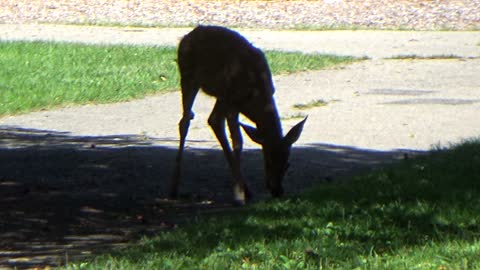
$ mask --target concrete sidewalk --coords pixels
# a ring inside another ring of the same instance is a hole
[[[367,56],[373,59],[338,68],[278,76],[274,78],[277,90],[275,96],[286,130],[300,119],[290,119],[293,115],[303,114],[310,116],[299,143],[306,145],[324,143],[379,150],[402,149],[426,150],[439,143],[443,145],[480,135],[480,48],[480,32],[332,31],[267,31],[241,30],[244,35],[261,48],[331,53],[343,55]],[[34,129],[64,131],[83,136],[103,136],[115,134],[141,134],[160,139],[162,144],[168,144],[175,147],[177,138],[177,123],[181,114],[179,93],[175,92],[124,103],[80,106],[0,118],[0,126],[17,126]],[[0,36],[2,40],[45,40],[116,44],[122,43],[133,44],[176,45],[180,37],[190,30],[184,28],[168,29],[91,27],[44,25],[0,25]],[[197,147],[204,148],[219,147],[206,122],[213,105],[211,98],[200,95],[194,104],[195,117],[188,138]],[[380,59],[399,55],[436,56],[456,55],[459,59],[390,60]],[[319,99],[326,101],[328,105],[301,111],[294,108],[294,104],[304,104]],[[248,141],[246,147],[259,147]]]
[[[378,31],[285,31],[237,29],[255,45],[263,49],[327,53],[341,55],[348,55],[360,57],[366,56],[374,59],[391,57],[403,55],[430,56],[454,56],[466,58],[480,57],[480,31]],[[147,28],[109,27],[58,25],[18,25],[0,24],[0,40],[38,40],[110,44],[161,45],[176,46],[180,38],[192,28]]]

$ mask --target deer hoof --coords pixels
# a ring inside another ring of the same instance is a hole
[[[271,189],[271,193],[274,198],[278,198],[283,196],[284,192],[283,188],[282,187],[278,187],[280,188]]]
[[[234,199],[232,203],[233,206],[238,207],[242,207],[246,205],[246,204],[245,200],[242,200]]]
[[[245,205],[246,199],[248,192],[249,194],[248,189],[241,188],[241,186],[237,184],[235,185],[234,186],[234,200],[233,204],[236,206],[241,206]]]
[[[245,191],[245,199],[248,201],[252,201],[250,200],[254,199],[255,195],[254,194],[250,189],[246,188]]]
[[[178,191],[174,190],[173,190],[168,194],[168,198],[171,199],[177,199],[178,197]]]

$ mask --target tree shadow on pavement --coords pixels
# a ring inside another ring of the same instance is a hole
[[[166,198],[177,148],[162,146],[165,141],[141,136],[122,136],[80,137],[61,132],[25,129],[0,125],[0,267],[32,268],[42,266],[58,266],[70,261],[124,246],[141,237],[172,229],[196,216],[232,208],[229,201],[232,195],[230,174],[222,153],[219,149],[186,148],[183,181],[180,188],[183,195],[175,201]],[[338,177],[362,171],[395,160],[412,151],[402,150],[388,152],[368,150],[336,145],[315,144],[294,148],[291,155],[291,168],[285,180],[284,186],[287,194],[294,194],[324,181],[333,181]],[[269,197],[264,185],[261,150],[244,150],[244,170],[258,201]]]

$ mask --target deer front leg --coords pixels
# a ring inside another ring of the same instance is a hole
[[[178,194],[178,187],[180,182],[181,174],[182,161],[185,142],[189,127],[190,121],[193,117],[193,113],[189,115],[184,115],[180,121],[179,124],[180,141],[175,162],[175,167],[169,194],[169,198],[177,198]]]
[[[217,138],[223,150],[225,156],[232,172],[234,180],[234,202],[243,205],[245,202],[245,185],[241,174],[240,169],[239,159],[234,158],[231,148],[228,142],[225,130],[225,124],[227,109],[224,103],[217,101],[211,114],[208,120],[208,122]]]
[[[180,140],[176,158],[175,163],[174,171],[169,194],[169,198],[177,198],[178,194],[178,188],[180,181],[181,175],[183,154],[185,142],[188,132],[190,121],[194,118],[194,114],[191,109],[193,105],[194,100],[200,88],[194,86],[191,80],[186,79],[182,77],[181,83],[182,89],[182,93],[183,115],[179,123],[179,130]]]
[[[240,190],[240,187],[243,187],[246,199],[250,199],[253,196],[249,188],[248,183],[243,175],[241,168],[241,153],[243,149],[243,140],[240,129],[239,118],[239,112],[229,113],[227,117],[227,121],[231,137],[233,150],[233,164],[236,164],[235,169],[234,167],[235,172],[239,177],[237,180],[235,188]]]

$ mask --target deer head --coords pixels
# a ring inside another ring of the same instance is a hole
[[[273,197],[280,197],[283,193],[282,181],[289,167],[289,158],[291,146],[297,141],[300,136],[307,118],[306,116],[305,118],[290,129],[286,136],[275,139],[275,137],[267,136],[268,131],[262,132],[256,128],[242,123],[241,125],[244,130],[251,139],[262,146],[266,179],[266,185]]]

